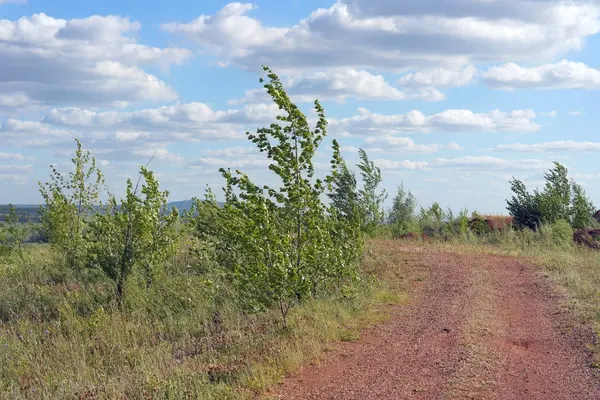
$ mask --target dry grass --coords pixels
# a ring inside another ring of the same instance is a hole
[[[358,339],[361,328],[386,318],[386,305],[404,302],[401,254],[387,251],[374,242],[368,246],[364,259],[362,281],[347,293],[311,301],[296,308],[289,319],[289,329],[282,329],[277,312],[255,315],[244,315],[226,304],[220,309],[220,320],[213,322],[211,308],[202,303],[202,290],[194,290],[186,300],[177,298],[178,289],[190,282],[166,281],[174,293],[158,293],[162,298],[166,295],[187,304],[182,312],[169,314],[168,309],[150,312],[143,307],[136,307],[137,311],[117,311],[96,307],[91,312],[81,313],[74,309],[83,301],[86,305],[94,304],[85,286],[79,286],[66,278],[47,277],[50,266],[43,263],[44,250],[34,255],[35,262],[27,265],[28,269],[14,271],[5,266],[0,272],[0,304],[13,305],[20,292],[2,289],[21,281],[24,289],[36,297],[36,307],[42,307],[50,301],[58,314],[44,320],[37,311],[0,324],[0,398],[27,399],[89,398],[100,399],[129,398],[163,398],[228,399],[251,398],[282,379],[285,374],[311,362],[317,362],[333,343]]]

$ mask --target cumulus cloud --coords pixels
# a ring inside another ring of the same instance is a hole
[[[379,168],[385,171],[404,170],[421,170],[428,169],[428,162],[424,161],[418,161],[402,160],[400,161],[384,159],[377,159],[373,161]]]
[[[0,160],[24,160],[25,158],[25,156],[23,154],[19,153],[14,153],[0,152]]]
[[[504,159],[487,156],[467,156],[463,157],[450,159],[444,158],[437,158],[428,163],[431,168],[451,168],[469,170],[528,170],[537,169],[535,170],[546,169],[550,164],[550,162],[534,159]]]
[[[369,146],[365,149],[368,151],[383,152],[406,153],[432,153],[437,151],[444,146],[437,144],[416,144],[412,139],[404,137],[385,136],[381,137],[369,137],[365,139],[365,143]]]
[[[5,182],[9,182],[13,184],[22,185],[28,184],[28,180],[27,176],[20,175],[14,174],[8,174],[0,173],[0,181]]]
[[[502,89],[512,90],[522,88],[549,89],[600,89],[600,70],[592,68],[581,62],[576,62],[565,60],[552,64],[546,64],[534,67],[523,67],[515,63],[507,63],[503,65],[491,68],[483,73],[484,80],[488,85]]]
[[[0,20],[0,57],[2,64],[0,71],[0,106],[21,107],[26,104],[55,105],[124,106],[129,103],[141,100],[163,101],[177,99],[177,94],[161,80],[142,69],[142,65],[152,65],[166,68],[174,64],[181,64],[191,57],[189,50],[178,48],[159,48],[138,43],[132,34],[140,30],[140,24],[127,18],[115,16],[93,16],[81,19],[57,19],[42,13],[14,20]]]
[[[528,144],[517,143],[497,146],[491,150],[494,151],[533,152],[559,152],[576,151],[593,152],[600,151],[600,142],[588,142],[566,141],[553,141],[551,142]]]
[[[413,2],[351,0],[338,0],[333,6],[316,10],[293,26],[275,27],[267,26],[248,14],[256,8],[251,3],[230,3],[214,15],[202,15],[190,22],[174,22],[162,25],[168,31],[187,36],[205,48],[213,51],[226,63],[252,69],[264,63],[280,71],[289,70],[340,68],[386,68],[390,69],[455,67],[481,61],[524,60],[549,59],[563,52],[580,49],[585,38],[600,32],[600,6],[584,1],[562,2],[532,0],[526,1],[506,0],[456,0],[442,4],[433,0]]]
[[[467,85],[474,81],[477,71],[473,65],[468,65],[461,68],[455,69],[446,69],[442,68],[419,71],[407,74],[403,76],[398,80],[398,84],[402,86],[419,88],[424,87],[440,88],[445,87],[457,87]]]
[[[165,140],[192,141],[214,139],[232,139],[241,138],[246,127],[273,121],[279,113],[277,106],[269,104],[249,104],[239,109],[215,110],[203,103],[193,102],[131,111],[111,111],[99,112],[87,109],[77,108],[63,108],[51,110],[43,120],[44,124],[59,127],[63,129],[86,128],[102,132],[108,132],[115,131],[114,138],[120,141],[153,140]]]
[[[537,116],[532,110],[516,110],[509,112],[495,110],[485,113],[476,113],[470,110],[458,109],[451,109],[430,115],[426,115],[416,109],[405,114],[386,115],[373,113],[364,108],[359,108],[359,114],[348,118],[330,120],[330,130],[339,135],[393,135],[399,132],[418,132],[425,133],[433,131],[460,132],[531,132],[536,131],[541,127],[532,120]]]
[[[439,101],[445,99],[445,95],[437,90],[431,88],[411,89],[402,91],[388,83],[382,75],[370,73],[366,70],[346,69],[332,70],[325,72],[318,72],[301,75],[293,75],[284,80],[286,91],[293,102],[312,102],[316,99],[343,102],[350,97],[362,100],[408,100]],[[243,97],[230,100],[229,104],[243,104],[268,102],[269,98],[263,89],[252,89],[245,92]]]
[[[440,169],[445,170],[452,169],[466,171],[488,171],[521,170],[542,170],[550,167],[551,163],[547,161],[534,159],[504,159],[486,156],[467,156],[458,158],[436,158],[430,161],[391,160],[387,159],[378,159],[374,161],[382,170],[394,171],[395,170],[427,170]]]
[[[0,165],[0,172],[31,172],[33,169],[33,165],[29,164],[25,165]]]
[[[72,107],[52,109],[46,116],[37,121],[10,119],[0,123],[0,134],[5,145],[19,147],[37,147],[72,148],[74,138],[81,138],[97,157],[108,161],[119,160],[133,160],[138,161],[152,157],[158,160],[173,163],[184,162],[183,158],[168,151],[168,146],[174,143],[246,139],[244,132],[274,121],[280,111],[275,105],[259,104],[250,104],[236,109],[216,110],[205,104],[195,102],[129,111],[99,111]],[[7,153],[0,153],[0,158],[8,157]]]

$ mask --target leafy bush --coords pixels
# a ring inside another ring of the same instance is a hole
[[[365,154],[361,153],[363,177],[367,180],[360,196],[366,200],[366,218],[348,218],[354,206],[352,197],[340,198],[327,208],[320,198],[328,190],[354,191],[352,180],[344,169],[338,146],[335,140],[331,174],[323,181],[314,177],[313,157],[326,134],[327,123],[323,108],[315,100],[315,110],[318,116],[317,128],[311,129],[306,117],[288,97],[279,78],[265,66],[268,81],[263,87],[285,115],[276,117],[284,126],[274,123],[267,128],[258,129],[256,134],[247,133],[248,138],[273,162],[268,167],[280,179],[281,187],[257,186],[242,172],[221,168],[221,172],[226,181],[224,207],[220,210],[210,190],[204,201],[195,201],[195,219],[192,223],[199,238],[204,241],[212,242],[218,263],[238,290],[247,310],[255,312],[277,307],[285,326],[288,313],[293,305],[315,296],[321,291],[333,290],[331,285],[342,279],[355,277],[355,263],[362,246],[361,222],[377,223],[378,215],[375,209],[379,199],[374,193],[381,176]]]
[[[513,195],[511,199],[507,201],[507,208],[517,227],[537,230],[543,223],[552,224],[560,220],[567,221],[573,228],[580,229],[593,224],[593,215],[595,208],[583,189],[580,185],[573,181],[568,179],[568,170],[558,162],[554,162],[554,168],[544,175],[546,183],[542,192],[535,190],[530,194],[523,183],[515,178],[510,182]]]
[[[169,213],[166,209],[169,191],[160,191],[158,182],[153,173],[145,167],[141,167],[139,179],[134,189],[132,181],[128,179],[125,199],[119,205],[112,194],[107,204],[91,221],[85,237],[88,244],[87,263],[88,267],[100,270],[115,283],[117,298],[121,305],[127,279],[136,272],[143,277],[145,288],[150,288],[156,276],[160,274],[165,264],[175,253],[180,242],[176,226],[178,219],[178,211],[174,206]],[[141,189],[142,198],[138,192],[141,178],[145,179]]]
[[[410,191],[406,192],[402,183],[398,188],[396,195],[393,200],[393,204],[388,216],[388,222],[391,226],[393,238],[418,230],[418,224],[415,215],[415,210],[417,203],[416,199]]]
[[[563,247],[568,247],[572,246],[573,242],[573,229],[567,220],[559,220],[550,225],[549,231],[552,242],[558,246]]]
[[[83,151],[81,142],[76,139],[77,147],[75,157],[71,160],[74,167],[74,172],[70,172],[66,177],[53,167],[51,177],[51,181],[44,184],[39,183],[40,191],[46,206],[41,208],[41,218],[44,231],[57,254],[63,257],[72,268],[82,268],[85,262],[88,243],[84,236],[89,219],[95,212],[95,207],[99,202],[101,188],[104,184],[104,178],[101,172],[96,166],[96,162],[89,151]]]

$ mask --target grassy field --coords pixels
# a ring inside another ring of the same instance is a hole
[[[363,327],[386,318],[386,305],[401,303],[406,300],[407,282],[404,277],[408,270],[400,241],[372,240],[367,243],[362,262],[360,282],[342,293],[311,300],[294,309],[285,330],[276,311],[249,316],[238,309],[225,291],[217,302],[207,300],[215,289],[199,278],[195,281],[189,273],[172,273],[161,278],[151,291],[131,292],[127,306],[122,310],[109,306],[112,287],[100,277],[72,271],[50,256],[49,248],[43,245],[29,245],[25,263],[19,266],[0,265],[0,398],[121,398],[171,398],[226,399],[251,398],[280,380],[286,373],[319,359],[334,342],[355,340]],[[583,323],[600,331],[600,255],[590,250],[561,243],[547,233],[518,232],[510,231],[482,237],[469,236],[419,242],[409,244],[465,253],[493,253],[523,257],[540,266],[540,273],[550,276],[566,296],[570,309]],[[174,261],[173,272],[190,266],[190,256],[183,251]]]
[[[0,398],[123,398],[177,398],[220,399],[249,398],[281,379],[284,374],[319,358],[330,343],[357,339],[361,327],[385,318],[385,305],[404,302],[401,254],[391,254],[376,242],[371,242],[365,252],[360,283],[346,293],[312,300],[294,309],[287,329],[282,328],[277,312],[255,315],[245,315],[235,308],[231,299],[222,298],[217,311],[205,298],[209,288],[199,280],[195,282],[187,275],[165,277],[150,293],[130,295],[131,311],[108,308],[111,286],[97,277],[76,274],[51,259],[47,248],[39,245],[30,247],[26,264],[21,267],[0,266]],[[188,257],[183,253],[176,262],[185,266]]]

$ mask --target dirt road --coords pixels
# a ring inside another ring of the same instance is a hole
[[[396,307],[388,321],[363,332],[359,341],[345,344],[319,366],[311,366],[288,378],[270,394],[271,398],[292,399],[516,399],[600,399],[597,371],[590,368],[593,359],[584,345],[594,338],[584,331],[576,331],[571,327],[569,315],[560,308],[559,299],[545,279],[537,273],[535,268],[518,259],[484,254],[474,255],[451,254],[433,251],[409,251],[406,256],[413,265],[408,277],[414,281],[410,304]]]

